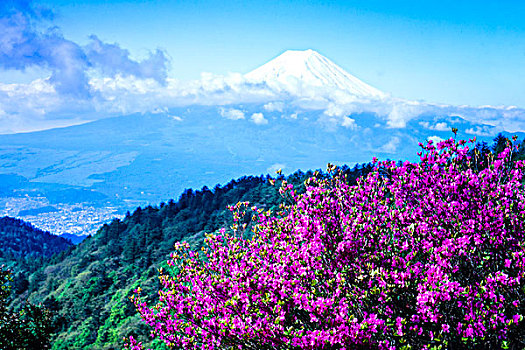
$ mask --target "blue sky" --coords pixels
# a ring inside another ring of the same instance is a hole
[[[525,108],[525,2],[515,1],[281,1],[95,1],[50,0],[41,2],[54,10],[56,14],[54,22],[62,31],[65,37],[79,43],[87,43],[89,35],[96,34],[102,41],[117,43],[136,57],[143,57],[150,49],[163,48],[171,58],[169,75],[182,79],[198,78],[201,71],[223,74],[229,72],[248,72],[287,49],[315,49],[369,84],[400,97],[442,103],[480,105],[517,105]]]
[[[141,110],[115,104],[123,96],[131,96],[126,89],[132,87],[137,91],[151,91],[151,96],[136,97],[133,101],[154,100],[151,81],[167,87],[169,79],[186,80],[200,79],[202,71],[225,76],[232,72],[247,73],[289,49],[314,49],[363,81],[393,96],[410,100],[456,105],[485,106],[525,106],[525,1],[492,1],[406,1],[378,0],[356,1],[294,1],[132,0],[1,0],[0,5],[0,90],[0,122],[14,127],[5,130],[26,130],[28,124],[37,125],[30,118],[69,120],[65,125],[84,113],[122,113]],[[122,76],[134,76],[142,82],[124,80]],[[182,88],[170,86],[172,95]],[[37,128],[62,125],[45,123]],[[167,106],[162,100],[158,108]]]

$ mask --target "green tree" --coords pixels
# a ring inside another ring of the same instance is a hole
[[[50,335],[52,331],[51,322],[51,314],[47,309],[39,305],[28,303],[19,311],[15,312],[9,309],[7,305],[7,300],[10,294],[11,289],[12,275],[10,271],[1,266],[0,269],[0,349],[7,350],[11,350],[50,349]]]
[[[507,146],[510,142],[510,140],[502,134],[500,132],[494,139],[494,145],[492,146],[492,150],[494,154],[498,154],[502,152]]]

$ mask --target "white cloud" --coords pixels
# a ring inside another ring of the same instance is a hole
[[[388,128],[406,128],[409,122],[421,116],[459,116],[473,123],[490,125],[497,131],[469,128],[468,133],[480,135],[487,135],[504,130],[511,132],[525,131],[525,109],[513,107],[498,107],[488,106],[480,107],[440,105],[409,101],[388,97],[377,99],[371,99],[345,95],[340,91],[332,96],[326,91],[322,98],[309,99],[309,94],[294,96],[287,92],[281,93],[274,91],[264,84],[255,84],[248,82],[242,74],[232,74],[220,76],[204,72],[200,80],[185,82],[169,78],[163,83],[153,78],[141,78],[131,75],[123,75],[118,73],[113,76],[89,76],[89,86],[92,96],[88,98],[78,98],[74,96],[61,94],[49,79],[38,79],[28,84],[0,84],[0,110],[4,111],[0,132],[11,132],[35,130],[36,125],[40,128],[47,128],[57,124],[56,120],[63,120],[60,124],[67,125],[68,118],[75,117],[71,124],[89,120],[94,116],[101,118],[115,115],[135,113],[169,113],[169,108],[194,105],[209,105],[222,106],[218,112],[225,118],[236,120],[248,118],[242,110],[233,108],[227,105],[242,104],[261,104],[264,111],[277,111],[292,108],[296,111],[316,110],[324,113],[326,125],[331,127],[340,126],[353,129],[357,126],[353,116],[357,114],[371,114],[383,119]],[[450,125],[447,121],[433,122],[424,121],[419,124],[426,128],[435,131],[450,131]],[[297,119],[297,113],[289,114],[281,112],[287,119]],[[263,116],[262,123],[269,118]]]
[[[391,128],[405,128],[408,121],[420,115],[423,111],[422,107],[419,102],[403,101],[396,101],[392,106],[390,111],[387,116],[387,126]]]
[[[236,109],[232,108],[226,109],[221,107],[220,109],[219,107],[219,112],[222,117],[232,120],[237,120],[244,119],[245,115],[243,111]]]
[[[399,137],[395,136],[391,138],[388,143],[385,144],[377,150],[380,152],[389,153],[394,154],[392,153],[396,153],[398,147],[401,141]]]
[[[153,114],[159,114],[168,113],[168,108],[166,107],[156,107],[158,108],[154,108],[151,112]]]
[[[427,140],[432,140],[434,144],[436,144],[444,140],[441,137],[437,136],[434,135],[434,136],[427,137]]]
[[[251,117],[252,122],[253,122],[258,125],[263,125],[268,124],[268,120],[266,119],[262,113],[253,113]]]
[[[440,122],[435,125],[432,130],[439,131],[447,131],[451,130],[451,127],[445,122]]]
[[[450,131],[451,129],[451,127],[445,122],[439,122],[434,125],[433,125],[428,122],[420,122],[419,124],[425,128],[430,130],[439,131]]]
[[[266,103],[263,107],[266,111],[271,112],[277,111],[278,112],[282,112],[284,109],[284,102],[278,101],[280,102],[272,102]]]
[[[324,112],[325,117],[320,120],[324,125],[330,129],[334,129],[338,125],[354,130],[358,127],[354,119],[349,117],[348,115],[352,114],[351,109],[354,108],[350,105],[338,105],[334,103],[330,103],[327,107]]]
[[[281,118],[286,119],[288,119],[297,120],[298,116],[298,113],[293,113],[289,115],[285,114],[283,114],[282,113]]]
[[[350,105],[339,105],[334,103],[330,103],[326,109],[324,113],[326,115],[332,117],[336,116],[337,117],[342,117],[352,113],[348,110]]]
[[[122,48],[116,43],[104,43],[94,35],[90,36],[88,44],[84,46],[65,38],[53,21],[52,11],[44,6],[36,6],[30,1],[8,1],[7,12],[3,7],[0,13],[0,69],[13,70],[24,72],[28,68],[36,67],[45,70],[49,73],[48,81],[59,94],[77,99],[90,99],[94,97],[89,84],[90,77],[95,74],[100,76],[113,77],[117,75],[134,76],[143,79],[153,79],[162,84],[166,82],[169,59],[166,53],[160,50],[149,53],[148,57],[140,61],[132,59],[128,50]]]
[[[350,118],[346,116],[344,116],[341,125],[346,128],[353,130],[357,129],[357,125],[354,119]]]
[[[80,101],[71,96],[61,96],[47,80],[41,79],[37,79],[28,84],[4,84],[0,83],[0,108],[3,112],[0,124],[0,133],[26,132],[40,130],[55,127],[72,125],[89,121],[92,117],[87,115],[85,111],[92,110],[92,105],[84,101]]]
[[[496,134],[493,129],[493,128],[485,126],[477,126],[475,127],[466,129],[465,132],[468,134],[479,136],[492,136],[496,135]]]

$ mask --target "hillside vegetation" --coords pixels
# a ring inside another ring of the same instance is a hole
[[[60,237],[39,229],[26,222],[18,219],[3,216],[0,220],[0,265],[12,272],[11,291],[16,295],[23,293],[29,289],[34,290],[34,285],[30,287],[29,276],[51,260],[53,256],[61,256],[58,254],[65,254],[72,248],[73,244],[70,240]]]
[[[21,220],[3,216],[0,220],[0,258],[4,257],[8,259],[24,257],[26,258],[37,257],[43,257],[47,258],[70,248],[73,245],[71,241],[44,231],[34,227],[30,224]]]
[[[261,177],[244,177],[211,189],[204,187],[200,190],[186,190],[177,201],[171,200],[167,203],[137,209],[121,220],[117,219],[99,229],[96,234],[87,238],[77,246],[71,246],[50,258],[39,260],[40,267],[33,265],[31,269],[19,269],[10,300],[11,309],[23,305],[26,300],[34,304],[42,303],[51,311],[53,332],[51,342],[53,349],[122,349],[122,338],[132,335],[148,346],[163,348],[161,343],[154,344],[149,335],[150,330],[141,320],[134,306],[129,299],[135,289],[140,286],[149,305],[155,302],[160,285],[158,279],[158,269],[165,266],[175,243],[183,241],[188,242],[192,250],[196,250],[203,245],[204,235],[232,225],[232,215],[228,207],[238,202],[248,201],[262,209],[275,211],[284,200],[271,182],[276,179]],[[372,164],[362,164],[352,168],[342,167],[347,183],[356,184],[356,179],[371,172]],[[292,184],[298,193],[304,191],[304,181],[314,175],[312,171],[295,173],[283,179]],[[507,140],[502,136],[497,138],[492,148],[480,143],[477,147],[482,155],[501,152]],[[516,160],[523,157],[523,146],[515,156]],[[321,178],[326,175],[321,172],[317,176]],[[11,263],[17,259],[11,254]]]

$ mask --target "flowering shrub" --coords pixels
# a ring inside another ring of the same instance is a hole
[[[140,298],[140,288],[133,299],[143,319],[168,346],[179,346],[186,349],[421,349],[524,348],[525,330],[523,326],[525,273],[525,192],[521,182],[525,163],[510,161],[512,149],[510,145],[496,158],[485,160],[470,156],[467,143],[451,139],[437,144],[421,145],[420,163],[375,162],[376,171],[358,182],[358,186],[350,186],[337,174],[325,180],[311,179],[304,194],[298,196],[286,182],[280,188],[296,201],[275,216],[254,207],[257,222],[251,239],[243,238],[241,226],[236,226],[231,235],[222,230],[219,235],[209,235],[202,252],[193,252],[185,242],[178,244],[168,264],[174,269],[171,273],[161,272],[160,302],[151,308]],[[235,206],[239,225],[246,202]],[[489,166],[478,171],[475,164],[483,161]],[[129,346],[139,350],[139,344],[132,339]]]

